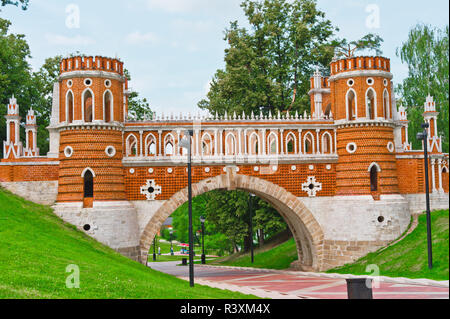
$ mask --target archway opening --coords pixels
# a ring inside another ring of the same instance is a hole
[[[253,194],[269,204],[282,218],[288,227],[293,236],[296,248],[298,259],[295,263],[297,268],[307,271],[321,270],[323,267],[323,233],[320,226],[317,222],[312,214],[297,197],[278,186],[267,181],[251,176],[233,174],[227,173],[226,178],[222,175],[210,178],[193,185],[193,198],[200,195],[216,190],[223,191],[242,191]],[[147,225],[144,229],[141,237],[140,254],[140,261],[144,263],[152,260],[152,244],[164,221],[173,214],[176,209],[187,202],[187,189],[183,189],[176,193],[159,208],[151,218]],[[221,205],[225,204],[217,200],[216,204]],[[255,241],[257,237],[256,231],[254,237]],[[193,211],[196,209],[194,205]]]

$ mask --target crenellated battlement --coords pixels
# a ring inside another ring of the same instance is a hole
[[[112,72],[123,76],[123,63],[119,59],[115,59],[106,57],[98,56],[94,57],[90,56],[85,57],[81,56],[76,56],[74,57],[64,58],[60,64],[60,69],[61,75],[67,72],[80,71],[97,71]]]
[[[346,72],[353,71],[368,70],[372,70],[390,72],[390,59],[384,57],[376,56],[359,56],[357,57],[345,58],[333,61],[330,65],[331,76]]]

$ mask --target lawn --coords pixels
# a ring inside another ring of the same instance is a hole
[[[431,216],[432,224],[432,230],[433,266],[432,270],[428,270],[426,214],[419,216],[419,224],[415,230],[404,239],[398,243],[381,251],[371,253],[352,264],[327,271],[331,273],[353,274],[360,275],[368,274],[365,270],[368,265],[376,265],[379,267],[381,276],[395,277],[420,278],[424,278],[438,280],[449,280],[449,210],[433,211]]]
[[[278,269],[287,269],[293,261],[298,259],[296,244],[293,238],[269,250],[263,251],[256,250],[254,253],[254,264],[251,263],[251,257],[249,253],[243,254],[230,259],[219,259],[209,263],[216,264],[226,266],[251,267],[257,268]]]
[[[373,273],[366,272],[367,265],[376,265],[379,267],[381,276],[395,277],[420,278],[424,278],[438,280],[449,280],[449,210],[442,210],[432,212],[433,270],[428,269],[426,221],[426,214],[419,216],[419,224],[415,230],[401,241],[394,245],[383,250],[371,253],[355,262],[344,266],[326,271],[330,273],[352,274],[359,275],[368,275]],[[250,254],[237,254],[227,258],[223,258],[208,262],[209,264],[216,265],[247,267],[275,269],[287,269],[293,261],[297,260],[297,253],[294,239],[291,239],[286,242],[269,250],[261,252],[255,251],[254,265],[250,261]]]
[[[0,298],[74,298],[125,299],[129,298],[168,299],[211,299],[254,298],[256,297],[198,285],[193,288],[189,288],[189,283],[171,276],[157,272],[122,256],[79,231],[73,226],[62,221],[47,207],[28,202],[0,188]],[[70,264],[79,268],[80,288],[66,288],[66,280],[71,273],[65,271]]]

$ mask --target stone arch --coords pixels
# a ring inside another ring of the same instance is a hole
[[[234,190],[238,189],[250,192],[262,198],[272,204],[277,210],[287,223],[296,241],[300,265],[304,271],[319,271],[324,269],[323,261],[324,257],[324,235],[321,227],[312,214],[298,198],[283,188],[266,180],[251,176],[236,174],[235,169],[228,166],[226,174],[221,175],[200,181],[201,182],[192,185],[192,196],[194,197],[210,191],[221,189]],[[175,194],[160,207],[152,217],[144,229],[140,241],[140,261],[146,265],[148,257],[148,253],[155,235],[165,220],[180,206],[188,200],[188,189],[186,187]]]

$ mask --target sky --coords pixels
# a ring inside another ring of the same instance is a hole
[[[127,1],[113,0],[30,0],[29,8],[25,12],[14,6],[1,7],[0,16],[12,21],[11,32],[25,34],[32,56],[30,63],[35,70],[41,66],[46,58],[58,55],[67,55],[78,51],[88,55],[97,55],[121,58],[131,75],[130,87],[148,100],[153,111],[159,113],[205,113],[197,108],[197,103],[206,96],[210,82],[217,69],[224,68],[224,51],[226,47],[223,33],[231,21],[238,21],[241,26],[247,25],[240,4],[243,0],[131,0]],[[369,33],[379,34],[384,40],[382,47],[383,55],[391,59],[391,71],[394,75],[394,83],[400,83],[408,75],[408,69],[394,53],[407,40],[409,30],[419,22],[442,28],[449,23],[449,0],[318,0],[318,6],[339,30],[338,37],[355,40]]]

